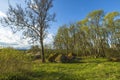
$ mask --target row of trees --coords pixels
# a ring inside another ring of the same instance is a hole
[[[111,12],[107,14],[102,10],[95,10],[87,15],[86,18],[74,24],[66,25],[61,26],[58,31],[55,37],[54,44],[54,45],[56,49],[65,50],[66,52],[66,54],[70,52],[75,53],[78,55],[82,55],[87,56],[93,55],[95,57],[105,57],[105,53],[110,49],[116,49],[118,52],[120,49],[120,21],[119,16],[120,18],[120,13],[118,12]]]

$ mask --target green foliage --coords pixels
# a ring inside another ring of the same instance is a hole
[[[36,60],[41,59],[41,54],[40,56],[41,50],[38,45],[34,45],[28,50],[27,51],[27,55],[29,55],[30,56],[32,60]]]
[[[48,58],[49,57],[51,53],[56,53],[57,55],[57,50],[53,49],[48,49],[50,48],[46,49],[45,50],[45,56],[47,60]]]
[[[67,57],[63,54],[59,54],[55,59],[55,62],[59,62],[64,63],[68,61]]]
[[[118,62],[120,62],[120,52],[118,50],[114,49],[106,49],[106,58],[107,56],[108,60]]]
[[[67,56],[68,59],[70,60],[75,58],[75,54],[71,53],[70,52]]]
[[[40,50],[40,49],[38,45],[34,45],[36,46],[32,46],[27,52],[28,53],[36,54],[41,51]]]
[[[111,28],[115,27],[114,22],[115,18],[119,16],[120,16],[120,13],[118,12],[113,12],[109,13],[104,17],[107,27]]]
[[[30,60],[29,56],[27,56],[23,53],[20,51],[10,48],[4,48],[6,49],[2,49],[0,52],[0,80],[25,80],[24,78],[26,78],[27,72],[31,71],[32,67],[31,62],[31,58]],[[26,80],[29,80],[27,78]]]
[[[59,54],[55,53],[57,54],[50,54],[48,58],[48,61],[51,62],[55,62],[68,63],[75,63],[80,61],[77,59],[75,54],[71,53],[67,54],[68,55],[63,54]]]
[[[78,22],[78,24],[83,26],[88,22],[88,18],[86,18]]]
[[[95,10],[91,12],[90,12],[87,17],[91,17],[93,19],[98,18],[99,19],[102,15],[103,17],[104,11],[102,10]]]
[[[55,54],[50,54],[48,58],[48,61],[51,62],[55,62],[55,58],[59,55],[57,53]]]
[[[70,52],[67,56],[67,61],[70,63],[79,63],[80,61],[76,56],[75,54],[71,53]]]
[[[95,10],[91,12],[82,20],[76,23],[68,25],[64,25],[58,29],[58,32],[55,37],[54,41],[55,45],[54,43],[55,48],[61,50],[61,51],[63,54],[62,50],[63,50],[67,51],[65,52],[66,54],[70,52],[73,52],[78,55],[76,56],[89,57],[106,57],[106,53],[106,49],[115,49],[112,46],[113,45],[115,45],[115,48],[118,51],[120,51],[120,27],[119,29],[120,23],[120,13],[118,12],[111,12],[107,14],[105,14],[103,10]],[[110,53],[108,52],[107,52],[108,55]]]

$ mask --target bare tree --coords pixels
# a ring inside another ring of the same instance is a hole
[[[54,21],[55,15],[56,14],[50,14],[49,10],[53,7],[53,3],[52,5],[53,0],[25,0],[24,8],[22,4],[16,4],[16,6],[15,7],[10,4],[9,3],[9,8],[7,13],[7,17],[2,18],[1,23],[2,21],[3,26],[7,26],[11,28],[14,31],[12,32],[22,31],[25,38],[26,38],[30,37],[32,42],[38,41],[40,43],[41,47],[41,52],[42,62],[45,62],[44,51],[44,45],[43,41],[45,37],[46,33],[46,29],[49,27],[49,23],[53,21]]]

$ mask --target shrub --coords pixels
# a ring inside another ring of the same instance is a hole
[[[68,61],[67,57],[63,54],[59,54],[55,59],[55,62],[62,62],[63,63],[68,62]]]
[[[38,45],[33,45],[28,51],[27,49],[27,53],[30,53],[35,54],[41,51],[40,50],[40,49]]]
[[[36,60],[41,59],[41,56],[39,52],[35,54],[31,53],[27,53],[27,57],[28,55],[31,59],[32,60]]]
[[[76,55],[75,57],[75,54],[71,53],[70,52],[67,56],[68,59],[71,60],[75,59]]]
[[[108,49],[106,53],[106,57],[107,57],[109,61],[113,61],[120,62],[120,52],[116,50],[112,49]]]
[[[80,61],[77,59],[75,54],[71,53],[69,53],[68,55],[60,54],[56,54],[58,53],[54,54],[50,54],[48,58],[48,61],[51,62],[55,62],[68,63],[66,62],[72,63],[70,62],[75,63]]]
[[[32,69],[31,61],[29,57],[17,50],[10,48],[5,48],[7,49],[2,49],[0,52],[0,76],[4,76],[5,77],[3,78],[8,77],[10,78],[10,76],[13,76],[8,74],[19,74],[17,73],[25,74]],[[19,79],[12,79],[14,80],[21,80]],[[15,76],[17,77],[19,75]],[[8,79],[8,80],[12,80],[10,79]],[[4,80],[5,80],[5,79],[2,79]]]
[[[75,61],[75,63],[80,61],[77,59],[75,54],[71,53],[70,52],[67,56],[68,62],[70,62],[74,63]]]
[[[48,61],[51,62],[55,62],[55,58],[59,55],[56,53],[54,54],[50,54],[48,58]]]

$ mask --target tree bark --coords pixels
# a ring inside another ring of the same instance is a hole
[[[41,55],[42,63],[46,62],[45,61],[44,50],[43,40],[40,41],[41,45]]]

